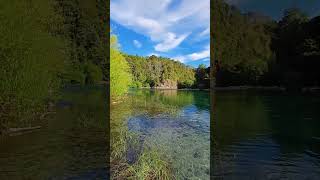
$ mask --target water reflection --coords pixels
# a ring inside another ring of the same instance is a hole
[[[209,104],[209,92],[199,91],[158,90],[134,90],[130,92],[129,97],[122,101],[111,106],[111,133],[113,146],[114,157],[120,154],[122,158],[115,158],[118,162],[113,161],[114,167],[111,167],[113,172],[113,176],[117,176],[121,172],[116,171],[120,160],[123,164],[136,165],[145,151],[151,149],[155,150],[163,155],[163,160],[167,162],[170,166],[170,171],[176,179],[209,179],[209,156],[210,146],[209,134],[210,130],[209,125],[210,121]],[[125,136],[132,141],[126,133],[133,134],[138,145],[132,145],[129,141],[121,139],[120,136]],[[123,147],[127,147],[126,151],[122,153],[118,153]],[[118,144],[123,141],[122,145]]]
[[[320,176],[320,113],[318,110],[320,103],[320,97],[317,95],[292,95],[277,93],[249,92],[243,91],[241,92],[215,92],[214,96],[216,101],[214,124],[214,139],[215,143],[214,152],[214,176],[226,179],[279,179],[283,178],[288,179],[318,179]]]
[[[27,134],[16,136],[2,138],[0,141],[0,179],[81,179],[106,179],[107,175],[106,166],[107,143],[105,130],[107,121],[107,105],[106,96],[107,92],[105,87],[69,87],[62,92],[61,101],[58,102],[56,113],[51,115],[46,121],[42,122],[42,128],[38,131]]]

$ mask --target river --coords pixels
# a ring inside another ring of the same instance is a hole
[[[136,168],[133,177],[138,179],[143,177],[143,175],[139,176],[149,166],[155,167],[145,157],[145,152],[151,149],[162,155],[160,160],[166,162],[170,169],[169,171],[175,179],[209,179],[210,169],[210,97],[209,91],[171,90],[132,90],[127,97],[120,102],[116,103],[111,106],[111,138],[116,140],[111,141],[114,152],[119,152],[122,147],[126,147],[125,152],[121,154],[119,160]],[[121,134],[129,134],[135,134],[130,140],[126,140],[123,144],[119,146],[120,139]],[[111,169],[113,169],[113,177],[122,177],[118,174],[123,172],[117,172],[118,165],[111,163]],[[130,142],[138,140],[138,145],[133,146]],[[154,155],[149,158],[155,160]]]
[[[61,91],[61,97],[57,104],[56,113],[49,116],[41,123],[42,128],[31,133],[13,136],[2,137],[0,140],[0,179],[42,179],[49,179],[53,180],[57,179],[75,179],[79,180],[96,179],[107,179],[107,167],[106,169],[107,160],[106,156],[107,152],[106,129],[108,104],[107,99],[107,91],[105,87],[88,87],[71,86]]]
[[[212,96],[214,101],[213,140],[215,144],[213,152],[213,163],[214,175],[217,178],[230,179],[319,179],[320,175],[320,100],[319,94],[292,94],[277,92],[232,91],[227,92],[219,91]]]

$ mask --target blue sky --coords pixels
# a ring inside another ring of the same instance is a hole
[[[244,12],[252,11],[257,12],[259,12],[265,15],[271,16],[273,19],[278,20],[282,18],[284,10],[288,9],[289,8],[299,8],[310,16],[312,17],[320,15],[320,0],[226,0],[227,3],[234,5],[240,9]]]
[[[111,16],[110,25],[113,33],[117,35],[121,50],[126,53],[134,55],[148,56],[153,55],[168,57],[194,67],[197,67],[200,63],[209,66],[210,62],[210,0],[111,0],[110,8]]]

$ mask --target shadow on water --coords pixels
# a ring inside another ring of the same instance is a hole
[[[40,130],[32,133],[2,138],[0,142],[0,179],[107,179],[107,170],[106,166],[107,162],[106,154],[108,149],[106,137],[106,129],[108,104],[106,99],[107,97],[107,91],[105,87],[85,87],[71,86],[63,90],[61,99],[57,104],[56,113],[52,115],[42,122],[43,126]]]
[[[291,94],[270,92],[238,91],[236,92],[215,92],[215,97],[214,140],[215,142],[213,163],[214,167],[214,176],[226,179],[279,179],[283,178],[294,179],[318,179],[320,176],[320,113],[318,109],[320,105],[320,96],[316,94]]]

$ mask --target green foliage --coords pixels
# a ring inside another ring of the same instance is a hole
[[[295,86],[318,86],[320,83],[320,76],[317,68],[320,64],[318,60],[320,56],[320,20],[319,16],[311,19],[304,13],[298,9],[289,9],[285,11],[282,19],[278,22],[274,21],[267,17],[256,13],[250,13],[243,14],[236,8],[229,5],[221,0],[214,0],[214,5],[211,11],[213,14],[213,30],[211,35],[213,42],[213,55],[218,69],[215,77],[217,86],[248,85],[283,85],[288,87]]]
[[[103,76],[101,68],[94,64],[90,63],[86,66],[86,67],[85,71],[87,75],[86,80],[86,84],[95,84],[102,80]]]
[[[196,70],[195,76],[196,78],[197,86],[200,88],[209,88],[210,84],[209,79],[210,72],[210,68],[207,68],[204,64],[200,64]]]
[[[195,74],[194,69],[176,61],[174,61],[168,58],[154,56],[146,57],[127,55],[125,57],[130,66],[134,84],[131,86],[136,87],[144,86],[142,87],[165,87],[169,88],[184,87],[189,88],[193,86],[195,82]]]
[[[163,158],[158,151],[157,151],[153,149],[151,150],[145,150],[143,154],[140,157],[135,167],[132,167],[128,170],[132,171],[132,174],[134,174],[135,179],[146,179],[144,180],[152,179],[169,180],[173,178],[171,174],[170,173],[169,167],[169,163],[163,160]]]
[[[96,81],[108,80],[108,71],[109,63],[106,51],[108,48],[107,28],[106,13],[106,6],[105,1],[86,1],[70,0],[66,1],[56,0],[56,12],[62,16],[63,24],[60,29],[60,34],[68,40],[68,46],[70,54],[68,62],[69,67],[68,71],[63,74],[62,78],[67,82],[84,83],[88,83],[90,84]],[[97,79],[92,80],[93,76],[100,79]],[[101,70],[103,76],[99,75]],[[100,70],[95,69],[99,66]]]
[[[251,79],[253,82],[268,70],[268,63],[273,55],[270,47],[271,43],[271,38],[265,29],[269,22],[268,20],[261,21],[252,14],[243,14],[237,9],[228,5],[221,0],[214,0],[214,5],[211,11],[213,14],[213,29],[211,36],[213,40],[213,51],[215,60],[219,61],[221,70],[230,74],[234,74],[238,77],[241,73],[244,77],[244,80]],[[234,84],[241,84],[241,80],[239,81],[230,81]],[[223,82],[217,82],[217,84],[223,84]]]
[[[131,83],[131,79],[130,68],[127,62],[123,56],[117,48],[118,44],[117,43],[117,39],[115,35],[112,35],[110,39],[110,89],[111,97],[114,98],[118,96],[122,95],[127,92],[128,88]]]
[[[0,31],[1,36],[0,41],[0,64],[1,68],[0,73],[0,114],[1,124],[6,124],[3,126],[14,126],[13,122],[18,122],[27,125],[40,116],[38,115],[45,110],[45,104],[48,99],[54,97],[56,91],[60,86],[60,81],[58,78],[64,68],[67,52],[65,52],[65,41],[57,35],[57,28],[61,23],[61,17],[55,14],[53,8],[54,2],[50,0],[35,0],[25,1],[14,0],[10,1],[2,1],[0,7],[0,18],[1,22]]]
[[[284,16],[279,22],[277,27],[275,31],[274,43],[274,50],[277,55],[277,63],[279,67],[281,80],[284,85],[291,88],[292,87],[298,88],[304,86],[318,86],[320,83],[320,74],[317,67],[319,67],[320,63],[319,61],[320,55],[320,30],[319,32],[320,25],[319,16],[312,19],[309,19],[304,13],[297,9],[290,9],[284,12]]]

